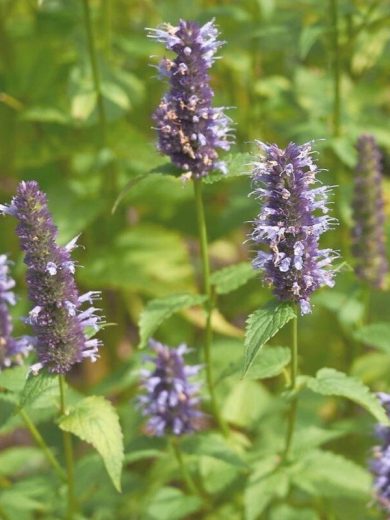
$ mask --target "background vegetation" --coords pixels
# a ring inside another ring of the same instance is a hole
[[[96,456],[87,450],[76,473],[77,488],[85,503],[86,519],[127,518],[242,518],[252,500],[239,466],[206,455],[191,457],[198,447],[188,447],[188,464],[195,465],[207,492],[217,497],[212,512],[201,512],[198,499],[184,495],[174,485],[176,464],[163,454],[164,442],[143,437],[142,421],[132,399],[136,391],[140,313],[150,299],[176,293],[196,293],[200,284],[196,217],[191,184],[167,174],[166,160],[157,154],[151,116],[165,88],[150,65],[163,50],[145,36],[145,28],[184,18],[205,22],[214,16],[226,43],[211,74],[216,104],[228,107],[236,127],[237,143],[232,153],[251,151],[254,139],[281,144],[324,138],[316,143],[324,182],[338,185],[334,208],[341,225],[327,238],[330,247],[338,249],[346,263],[340,271],[335,289],[324,289],[314,297],[314,313],[300,321],[300,366],[303,373],[313,375],[324,365],[356,375],[374,390],[390,391],[390,325],[376,342],[371,334],[366,348],[358,332],[365,323],[387,322],[390,308],[389,291],[371,292],[368,312],[366,304],[367,289],[354,276],[349,240],[351,191],[356,160],[355,139],[362,133],[373,133],[384,150],[385,176],[389,174],[390,129],[389,32],[390,6],[386,1],[366,0],[251,0],[234,1],[141,0],[0,0],[0,202],[9,201],[19,180],[36,179],[47,193],[63,244],[81,232],[79,283],[85,289],[102,289],[105,315],[114,326],[104,329],[100,362],[73,370],[71,381],[79,391],[110,396],[118,407],[125,436],[126,465],[121,496],[114,491]],[[337,479],[322,473],[327,461],[314,461],[290,500],[290,507],[283,505],[287,483],[277,482],[272,491],[256,490],[255,498],[268,492],[276,504],[260,517],[275,520],[355,519],[382,518],[375,508],[366,508],[371,496],[363,468],[369,456],[374,420],[353,404],[307,393],[300,410],[301,446],[326,444],[326,448],[356,462],[331,459]],[[247,197],[251,189],[244,157],[231,155],[229,176],[223,181],[207,184],[204,189],[213,270],[252,258],[245,240],[258,209],[256,201]],[[43,462],[16,418],[1,417],[0,411],[0,498],[11,519],[58,518],[54,495],[35,471]],[[222,380],[217,388],[225,416],[234,425],[241,450],[253,441],[252,459],[264,463],[267,453],[283,441],[284,427],[277,412],[283,405],[273,392],[283,386],[279,377],[261,383],[239,380],[239,372]],[[248,314],[271,298],[259,279],[253,279],[233,293],[220,296],[212,355],[218,376],[243,358],[243,327]],[[155,335],[172,346],[184,341],[194,348],[194,361],[203,338],[204,317],[201,307],[187,308],[164,322]],[[11,219],[1,220],[0,249],[15,260],[19,294],[23,297],[23,267]],[[59,433],[47,420],[51,407],[39,408],[40,426],[52,445],[59,443]],[[288,329],[269,343],[288,346]],[[27,305],[22,298],[14,313],[17,318],[26,313]],[[390,200],[390,178],[385,179],[386,198]],[[9,481],[17,482],[7,492]]]

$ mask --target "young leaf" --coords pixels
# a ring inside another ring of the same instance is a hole
[[[359,341],[371,347],[377,348],[387,353],[390,353],[390,323],[383,322],[381,323],[374,323],[363,327],[355,332],[354,337]]]
[[[311,390],[322,395],[344,397],[353,401],[365,408],[369,412],[381,423],[385,424],[389,424],[389,420],[386,415],[385,411],[378,400],[375,395],[371,393],[368,387],[358,380],[343,373],[331,368],[324,368],[318,371],[315,378],[309,378],[307,385]]]
[[[297,315],[291,304],[272,302],[271,304],[262,309],[256,311],[248,317],[246,325],[245,338],[245,357],[243,371],[243,376],[245,376],[255,359],[262,346],[271,338],[289,321]]]
[[[371,477],[368,471],[340,455],[325,451],[317,450],[310,452],[299,461],[298,465],[301,469],[293,472],[294,484],[307,492],[315,496],[333,496],[337,497],[341,495],[358,496],[368,500],[371,486]]]
[[[0,372],[0,387],[1,387],[12,392],[20,392],[23,388],[25,386],[28,369],[29,368],[23,365],[9,368]]]
[[[258,275],[249,262],[243,262],[238,264],[226,267],[218,271],[214,272],[211,276],[211,282],[215,287],[217,294],[227,294],[239,288],[251,279],[256,277]]]
[[[44,372],[40,372],[39,374],[35,375],[30,374],[25,384],[20,397],[20,406],[24,407],[30,404],[44,394],[46,394],[49,396],[57,396],[59,392],[58,378],[56,376],[48,374]]]
[[[283,371],[283,368],[289,364],[291,357],[291,352],[289,348],[285,347],[266,347],[262,352],[261,356],[257,357],[246,373],[245,378],[252,379],[264,379],[273,377],[279,374]]]
[[[140,341],[139,348],[145,347],[147,341],[164,321],[180,310],[190,307],[202,304],[206,301],[207,297],[203,295],[189,294],[175,294],[160,299],[156,299],[149,302],[141,314],[140,321]]]
[[[103,460],[108,473],[116,489],[120,492],[121,488],[120,480],[124,455],[123,446],[123,438],[117,414],[115,409],[110,402],[100,396],[91,396],[85,398],[77,403],[70,411],[68,415],[62,416],[58,424],[62,430],[70,432],[77,436],[81,439],[93,445],[99,453]]]

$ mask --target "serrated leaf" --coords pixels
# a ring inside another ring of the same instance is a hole
[[[269,347],[264,349],[261,353],[255,360],[246,373],[245,378],[250,379],[264,379],[273,377],[281,373],[285,367],[289,364],[291,357],[291,352],[289,348],[285,347]]]
[[[300,469],[296,471],[293,478],[295,485],[307,492],[316,496],[329,496],[352,495],[362,497],[363,500],[369,498],[371,483],[371,477],[369,472],[355,463],[347,459],[340,455],[325,451],[316,450],[309,453],[301,459],[298,465]]]
[[[8,390],[12,392],[20,392],[26,384],[27,375],[28,371],[28,367],[23,365],[9,368],[0,372],[0,387]]]
[[[251,279],[256,277],[258,275],[249,262],[243,262],[238,264],[226,267],[218,271],[214,272],[211,276],[211,284],[215,286],[216,292],[219,294],[227,294],[241,287]]]
[[[48,374],[44,372],[40,372],[39,374],[35,375],[30,374],[23,388],[20,398],[20,406],[23,407],[29,405],[40,397],[44,394],[47,394],[49,396],[57,396],[59,393],[59,388],[58,379],[56,376]]]
[[[185,308],[200,305],[206,301],[207,297],[203,295],[189,294],[175,294],[160,299],[156,299],[149,302],[141,314],[139,325],[140,329],[140,341],[139,348],[143,348],[148,340],[163,322],[177,312]]]
[[[356,331],[354,334],[354,338],[368,346],[377,348],[387,353],[390,353],[390,323],[384,322],[380,323],[375,323],[367,325]]]
[[[353,401],[365,408],[369,412],[381,423],[386,424],[390,422],[384,410],[376,396],[370,392],[369,388],[358,380],[332,368],[323,368],[317,372],[316,377],[308,379],[307,386],[313,391],[322,395],[344,397]]]
[[[226,442],[224,438],[216,434],[206,434],[189,437],[182,442],[180,446],[183,451],[191,454],[204,455],[221,460],[231,465],[241,468],[247,468],[247,464],[240,458],[238,454],[234,452]]]
[[[72,433],[81,439],[93,445],[102,458],[108,473],[116,489],[120,492],[121,488],[120,480],[124,455],[123,446],[123,437],[117,413],[115,409],[110,402],[100,396],[90,396],[78,402],[70,411],[68,415],[62,417],[59,422],[59,425],[62,430]]]
[[[243,376],[245,376],[250,367],[253,363],[262,346],[280,330],[287,322],[296,317],[296,313],[291,305],[287,303],[279,303],[273,302],[264,308],[256,311],[248,317],[246,324],[245,339],[245,357],[243,371]]]

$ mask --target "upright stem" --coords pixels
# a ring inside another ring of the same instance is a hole
[[[64,431],[63,434],[64,449],[67,471],[68,495],[68,509],[67,520],[73,520],[74,514],[76,509],[75,505],[74,484],[74,472],[73,455],[72,442],[71,437],[69,432]],[[60,399],[60,407],[61,415],[65,415],[66,410],[65,403],[65,379],[63,375],[59,375]]]
[[[291,352],[292,356],[291,363],[291,380],[290,391],[293,392],[296,390],[296,386],[298,371],[298,318],[294,317],[292,321],[292,341]],[[293,395],[290,409],[288,415],[288,423],[284,454],[282,459],[287,460],[291,446],[295,425],[296,421],[297,405],[297,397]]]
[[[45,442],[43,438],[31,420],[29,416],[23,408],[19,408],[18,412],[32,436],[37,444],[42,450],[46,457],[48,461],[61,479],[67,481],[63,470],[50,449]]]
[[[180,448],[178,444],[177,439],[173,438],[170,438],[170,444],[174,453],[184,480],[186,484],[187,488],[189,492],[195,495],[199,495],[199,492],[184,462],[182,454]]]
[[[333,91],[333,128],[332,133],[334,138],[340,136],[341,122],[341,98],[340,93],[341,71],[340,49],[339,40],[339,23],[338,0],[330,0],[331,31],[332,53]]]
[[[206,325],[204,345],[204,354],[207,384],[210,396],[212,409],[214,416],[217,421],[220,428],[226,436],[229,431],[220,413],[216,399],[213,380],[211,364],[212,325],[213,297],[210,280],[210,269],[208,249],[207,229],[202,194],[202,183],[201,179],[193,179],[199,235],[203,274],[203,289],[208,298],[205,309],[207,314],[206,319]]]

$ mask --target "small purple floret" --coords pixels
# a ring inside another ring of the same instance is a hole
[[[102,321],[97,314],[98,310],[93,305],[93,301],[99,297],[100,293],[92,291],[80,296],[74,280],[75,265],[69,254],[76,244],[76,240],[72,240],[66,247],[56,245],[57,230],[47,206],[46,196],[35,181],[20,182],[17,192],[10,205],[0,207],[1,212],[15,216],[19,222],[16,231],[20,241],[21,247],[25,254],[25,263],[27,267],[27,282],[30,299],[34,306],[25,321],[32,326],[37,339],[35,347],[38,355],[39,362],[31,367],[33,373],[45,366],[50,373],[67,373],[76,364],[87,358],[93,361],[97,360],[100,341],[91,337],[97,332]],[[82,305],[87,302],[92,305],[83,310]]]
[[[299,303],[302,315],[311,312],[310,295],[317,289],[326,285],[333,288],[334,282],[334,272],[331,268],[332,261],[339,256],[333,249],[319,249],[319,239],[321,234],[329,229],[334,220],[328,216],[327,198],[331,188],[327,186],[319,186],[316,177],[318,170],[312,158],[311,144],[298,145],[291,143],[284,149],[258,142],[265,155],[259,162],[255,162],[252,176],[255,189],[253,194],[263,202],[260,213],[254,222],[254,228],[250,239],[260,247],[253,262],[254,268],[263,271],[265,281],[273,287],[274,293],[280,300]]]
[[[188,352],[188,348],[183,344],[176,348],[170,348],[151,339],[150,346],[156,355],[146,358],[155,365],[150,370],[144,369],[141,373],[141,386],[145,393],[138,398],[139,408],[148,419],[147,428],[148,433],[155,436],[160,436],[171,434],[178,436],[195,431],[203,414],[199,411],[199,399],[198,395],[200,387],[198,383],[190,382],[190,378],[198,373],[201,368],[199,365],[193,366],[186,365],[182,356]]]
[[[211,88],[208,70],[215,60],[215,53],[223,43],[217,40],[219,34],[213,20],[200,27],[196,22],[181,20],[177,27],[165,24],[156,29],[149,29],[148,36],[164,44],[166,48],[176,54],[176,59],[163,58],[159,64],[158,69],[161,77],[167,77],[169,82],[169,91],[162,99],[159,106],[153,115],[153,119],[157,126],[158,140],[158,147],[161,152],[169,156],[175,165],[197,178],[205,176],[212,170],[226,171],[226,164],[218,160],[218,149],[229,150],[231,145],[231,121],[223,112],[223,108],[212,107],[213,92]]]
[[[0,255],[0,371],[15,364],[19,364],[24,356],[32,349],[33,338],[26,336],[15,338],[12,336],[13,328],[11,316],[8,308],[16,303],[15,295],[12,290],[15,285],[15,281],[9,276],[9,262],[5,254]]]
[[[388,263],[386,254],[384,226],[385,222],[382,177],[381,155],[374,137],[370,135],[363,135],[358,139],[357,146],[359,160],[356,168],[353,201],[353,215],[354,225],[352,229],[352,251],[357,262],[356,272],[359,277],[374,288],[381,289],[385,288],[386,275],[388,271]]]
[[[381,443],[381,445],[374,447],[374,457],[371,463],[371,470],[374,476],[374,489],[377,501],[381,507],[386,513],[390,513],[390,427],[382,425],[378,425],[376,428],[376,434]],[[383,393],[379,393],[378,396],[390,420],[390,394]]]

